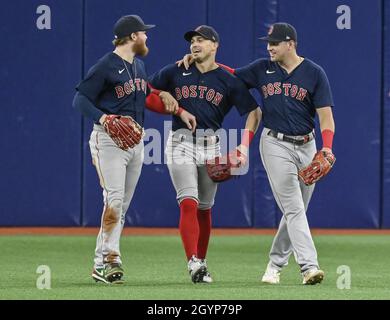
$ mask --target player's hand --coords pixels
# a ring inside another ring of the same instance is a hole
[[[196,126],[197,126],[196,121],[196,120],[195,116],[188,112],[189,111],[183,110],[179,116],[183,122],[187,125],[188,129],[192,131],[193,132],[195,132]]]
[[[106,119],[107,115],[105,114],[103,114],[99,120],[99,122],[102,126],[103,125]]]
[[[328,152],[332,153],[332,149],[325,147],[324,147],[320,150],[323,151],[327,152],[330,153]]]
[[[165,107],[166,112],[169,113],[173,113],[173,114],[177,112],[179,107],[177,101],[169,92],[161,91],[159,95]]]
[[[241,167],[245,166],[247,162],[248,152],[248,147],[242,144],[240,144],[236,149],[237,154],[237,158],[240,162],[239,167]]]
[[[190,65],[191,65],[194,61],[192,54],[187,54],[182,58],[184,59],[176,61],[177,66],[179,67],[183,65],[184,65],[185,69],[188,70]]]

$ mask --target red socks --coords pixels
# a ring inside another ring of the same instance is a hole
[[[211,229],[211,209],[202,210],[198,209],[197,214],[199,229],[199,236],[197,246],[197,257],[200,259],[205,259],[207,252],[210,235]]]
[[[198,204],[195,200],[190,198],[186,198],[180,202],[180,216],[179,229],[186,255],[188,261],[193,255],[197,256],[197,246],[199,234],[199,228],[197,216],[197,208]]]
[[[201,210],[198,209],[198,204],[194,199],[186,198],[180,204],[180,216],[179,229],[186,255],[188,261],[194,255],[203,260],[206,256],[211,230],[211,209]]]

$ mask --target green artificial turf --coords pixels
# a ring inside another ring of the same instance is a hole
[[[303,286],[298,267],[292,255],[289,265],[282,272],[280,285],[266,285],[259,281],[268,261],[268,253],[272,240],[272,236],[257,236],[215,236],[211,238],[208,256],[209,269],[214,279],[212,284],[192,284],[189,277],[180,238],[176,236],[133,236],[123,237],[121,241],[121,249],[125,274],[125,285],[109,285],[94,282],[90,276],[95,242],[95,237],[85,236],[0,236],[1,257],[0,262],[0,299],[143,299],[147,300],[172,299],[176,300],[199,299],[326,299],[390,299],[390,237],[385,235],[367,236],[318,236],[314,238],[317,248],[321,267],[325,272],[325,278],[322,284],[314,286]],[[36,281],[40,275],[36,272],[38,265],[48,265],[51,271],[51,290],[37,290]],[[342,265],[347,265],[351,271],[351,289],[338,289],[337,284],[338,275],[337,268]]]

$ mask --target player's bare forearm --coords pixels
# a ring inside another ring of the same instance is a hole
[[[247,118],[244,133],[242,137],[241,143],[237,148],[239,152],[245,156],[249,155],[248,154],[248,149],[251,142],[259,126],[261,120],[262,114],[260,109],[259,107],[254,110],[250,112]],[[245,160],[242,160],[243,163],[245,163]]]
[[[332,151],[333,137],[335,130],[335,124],[333,116],[332,109],[330,106],[326,106],[328,107],[319,108],[317,109],[317,113],[319,117],[320,127],[322,135],[323,145],[323,146],[322,150],[327,151]]]
[[[192,131],[190,132],[195,132],[197,124],[196,121],[196,117],[187,111],[181,108],[179,108],[179,110],[177,114],[181,119],[187,126],[188,129]]]
[[[247,130],[253,131],[251,132],[256,133],[258,128],[262,117],[262,113],[259,107],[254,110],[250,112],[247,118],[245,128]]]
[[[333,116],[332,109],[329,105],[328,107],[319,108],[317,109],[317,113],[319,117],[320,126],[321,132],[327,129],[333,131],[331,132],[335,132],[335,124]]]

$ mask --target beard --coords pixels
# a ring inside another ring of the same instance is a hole
[[[137,41],[134,43],[133,50],[135,54],[136,55],[141,56],[143,57],[147,55],[149,51],[149,48],[147,47],[145,42],[141,41]]]

